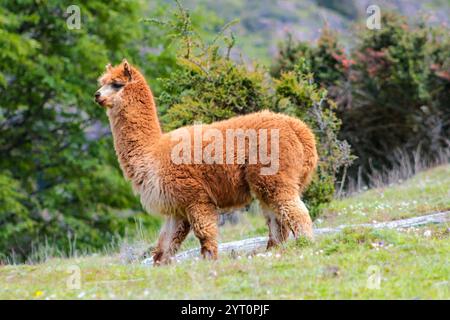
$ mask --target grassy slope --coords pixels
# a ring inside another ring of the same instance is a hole
[[[323,217],[323,223],[315,222],[319,227],[323,225],[329,226],[341,224],[363,223],[368,222],[401,219],[428,213],[445,210],[450,210],[450,165],[438,167],[418,174],[412,178],[394,187],[381,188],[373,189],[356,196],[347,198],[339,201],[334,201],[326,211]]]
[[[150,268],[136,264],[122,265],[118,256],[95,256],[67,259],[52,259],[40,265],[0,266],[0,298],[33,298],[37,299],[54,298],[179,298],[183,299],[204,298],[287,298],[291,299],[326,298],[450,298],[449,288],[450,268],[449,259],[450,245],[448,224],[401,231],[375,231],[368,229],[347,230],[340,234],[321,237],[313,244],[300,241],[263,255],[236,258],[222,257],[218,262],[190,261],[162,268]],[[450,166],[443,166],[420,174],[400,185],[369,191],[353,197],[333,202],[319,226],[323,226],[396,219],[450,208]],[[241,225],[222,228],[221,241],[267,233],[262,218],[246,215]],[[67,284],[72,266],[81,268],[81,289],[68,289]],[[370,268],[374,269],[381,277],[380,289],[368,289]],[[195,245],[194,239],[189,239],[185,247]]]

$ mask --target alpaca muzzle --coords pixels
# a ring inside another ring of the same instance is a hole
[[[104,107],[105,106],[106,98],[102,98],[101,95],[102,94],[98,91],[97,91],[94,98],[95,102]]]

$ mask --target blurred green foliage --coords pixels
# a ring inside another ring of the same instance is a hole
[[[96,88],[96,79],[103,71],[106,63],[120,61],[124,56],[146,67],[145,61],[164,60],[164,69],[150,69],[150,73],[160,75],[170,71],[172,61],[163,54],[156,56],[142,52],[146,40],[145,27],[140,23],[142,6],[139,1],[85,1],[78,3],[81,14],[81,28],[70,30],[65,22],[69,15],[66,11],[72,1],[2,1],[0,7],[0,230],[0,259],[13,254],[18,259],[25,258],[38,243],[45,240],[67,251],[71,243],[76,242],[77,248],[82,250],[102,247],[118,235],[123,235],[129,227],[134,228],[136,218],[144,220],[144,225],[155,228],[159,222],[150,216],[138,213],[142,211],[139,203],[124,180],[111,147],[111,138],[101,130],[106,118],[102,109],[95,105],[92,98]],[[159,41],[153,34],[152,43]],[[135,214],[123,214],[124,210]]]
[[[341,14],[346,17],[353,19],[358,17],[358,11],[357,6],[354,0],[342,0],[338,1],[332,0],[316,0],[317,4],[321,6],[329,9]]]

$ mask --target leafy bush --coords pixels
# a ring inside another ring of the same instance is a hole
[[[163,116],[163,122],[168,130],[198,121],[206,123],[229,118],[234,115],[249,113],[270,108],[270,97],[268,88],[264,83],[263,73],[256,71],[249,71],[243,66],[236,66],[232,61],[217,56],[210,59],[211,68],[202,70],[195,65],[182,59],[183,66],[181,70],[164,80],[163,91],[159,99],[163,108],[167,106],[167,111]]]
[[[442,35],[442,45],[430,39],[436,31],[422,24],[408,26],[405,18],[394,15],[384,14],[382,21],[383,28],[377,32],[361,31],[358,45],[353,53],[355,61],[351,77],[353,101],[351,107],[341,110],[340,114],[343,121],[343,136],[352,143],[363,167],[378,169],[391,163],[395,159],[394,152],[402,148],[411,154],[419,147],[426,159],[446,145],[449,134],[449,107],[448,103],[450,78],[445,79],[445,73],[443,56],[429,54],[448,50],[449,37]],[[450,59],[447,53],[447,66]]]
[[[324,28],[318,41],[316,46],[312,46],[306,42],[300,42],[294,41],[291,34],[288,34],[286,41],[280,44],[278,56],[271,68],[271,74],[277,78],[284,72],[294,70],[300,61],[308,66],[314,74],[315,80],[323,86],[329,87],[336,84],[341,81],[348,67],[349,63],[341,60],[346,56],[344,50],[338,42],[337,35],[328,28]]]
[[[450,132],[449,91],[450,79],[449,67],[450,59],[448,54],[450,40],[448,29],[427,27],[422,21],[409,26],[405,18],[394,14],[383,13],[380,30],[369,30],[362,26],[356,37],[356,45],[348,55],[339,44],[337,36],[326,29],[315,47],[305,43],[296,43],[289,39],[281,46],[279,58],[272,68],[272,73],[278,78],[283,71],[290,70],[302,59],[309,65],[319,84],[327,89],[331,98],[337,102],[337,113],[342,122],[339,138],[349,141],[358,159],[351,168],[351,175],[369,174],[375,170],[390,168],[400,150],[411,155],[419,149],[423,158],[432,160],[441,148],[448,147]]]
[[[351,93],[349,89],[349,82],[350,68],[354,62],[346,56],[344,48],[339,44],[337,34],[325,27],[320,36],[315,47],[306,42],[297,42],[292,39],[292,35],[288,34],[287,40],[280,44],[279,54],[271,68],[271,73],[275,78],[279,78],[282,73],[293,70],[299,63],[306,64],[314,76],[315,81],[322,87],[327,88],[328,96],[334,100],[340,108],[347,105],[351,100]]]

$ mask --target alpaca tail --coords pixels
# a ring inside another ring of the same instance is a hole
[[[290,120],[290,125],[298,138],[304,149],[304,158],[303,165],[301,169],[300,179],[299,184],[301,193],[310,183],[316,170],[319,157],[317,152],[316,145],[315,137],[313,133],[309,127],[304,123],[296,119]]]

